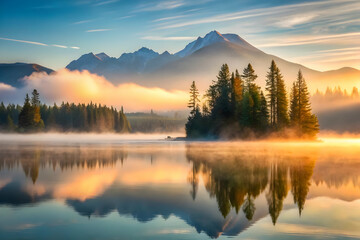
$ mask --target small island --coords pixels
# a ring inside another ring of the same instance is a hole
[[[284,80],[280,70],[273,59],[266,77],[266,94],[254,81],[258,78],[250,62],[241,75],[236,71],[231,73],[227,64],[222,65],[217,77],[217,81],[213,81],[206,92],[201,111],[200,108],[200,95],[195,82],[192,82],[190,89],[190,99],[188,105],[191,111],[186,124],[186,135],[188,139],[231,139],[238,138],[242,139],[263,138],[271,138],[269,137],[281,138],[315,139],[319,129],[318,119],[312,112],[309,97],[309,92],[304,78],[300,69],[297,78],[292,87],[289,101]]]

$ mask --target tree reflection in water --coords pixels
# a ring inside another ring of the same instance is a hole
[[[255,199],[266,190],[266,198],[268,205],[268,210],[274,226],[278,218],[283,207],[283,203],[290,189],[293,196],[294,202],[298,207],[300,215],[304,207],[306,198],[311,184],[311,179],[316,159],[316,155],[280,154],[275,155],[265,152],[256,154],[243,148],[237,149],[221,149],[213,146],[206,148],[188,145],[186,155],[188,160],[193,163],[192,171],[188,174],[192,176],[189,180],[193,191],[197,189],[193,187],[197,184],[200,173],[204,180],[205,187],[211,197],[215,197],[217,201],[219,210],[225,219],[228,215],[233,207],[237,214],[241,208],[248,220],[251,221],[256,210]],[[197,196],[192,191],[192,196]]]

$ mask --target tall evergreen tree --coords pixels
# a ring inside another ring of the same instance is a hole
[[[33,125],[33,119],[34,121],[33,114],[33,110],[30,103],[30,99],[27,93],[26,95],[23,107],[19,115],[19,119],[18,122],[19,124],[19,128],[25,131],[27,131],[31,129]]]
[[[259,117],[260,129],[264,132],[268,129],[269,121],[269,115],[267,103],[265,96],[261,90],[260,99],[260,106]]]
[[[235,74],[232,74],[231,83],[231,99],[233,111],[235,117],[240,118],[241,108],[241,103],[243,99],[243,82],[239,73],[237,69],[236,68]]]
[[[284,80],[279,68],[276,68],[276,108],[275,106],[276,114],[276,126],[278,130],[283,128],[287,126],[289,122],[288,111],[288,102],[286,89]]]
[[[257,79],[257,75],[256,75],[254,70],[251,64],[249,63],[247,67],[243,70],[243,74],[240,76],[243,78],[245,86],[247,89],[247,91],[249,91],[251,86],[255,81]]]
[[[41,120],[40,107],[40,96],[37,90],[35,88],[32,93],[31,104],[33,119],[33,129],[35,130],[39,130],[43,128],[44,128],[44,123],[42,119]]]
[[[291,89],[290,98],[290,113],[289,111],[290,119],[290,123],[292,127],[298,127],[299,125],[299,93],[298,89],[297,82],[293,82],[293,85]]]
[[[311,109],[309,97],[309,94],[306,83],[301,71],[299,70],[297,79],[295,83],[293,84],[293,88],[291,92],[291,107],[290,112],[291,122],[291,126],[295,128],[299,136],[308,137],[315,137],[319,130],[319,126],[317,118],[314,114],[311,113]]]
[[[276,90],[277,84],[276,85],[277,77],[276,79],[277,73],[277,67],[274,60],[272,60],[271,65],[267,74],[266,79],[266,88],[268,101],[269,105],[270,113],[270,124],[272,128],[275,128],[276,120],[276,96],[277,88]]]
[[[281,73],[274,60],[272,60],[271,65],[267,74],[266,84],[267,96],[269,104],[270,114],[270,124],[273,129],[276,130],[282,129],[283,127],[287,126],[288,122],[288,103],[286,89],[282,74]]]
[[[200,102],[199,97],[199,92],[196,86],[195,81],[193,81],[190,88],[190,99],[188,103],[188,108],[190,108],[191,112],[189,112],[193,115],[195,112],[199,102]]]
[[[261,129],[261,120],[260,116],[261,102],[261,96],[260,87],[255,84],[255,80],[257,79],[257,74],[256,76],[255,71],[252,67],[250,63],[243,71],[242,77],[244,80],[245,87],[244,92],[244,96],[242,104],[242,116],[240,120],[242,126],[253,129],[251,130]]]

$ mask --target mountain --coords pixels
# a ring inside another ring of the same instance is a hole
[[[100,59],[100,60],[104,61],[110,59],[110,57],[106,54],[104,52],[94,55]]]
[[[147,76],[146,80],[139,78],[137,79],[138,83],[148,86],[161,86],[168,89],[178,89],[187,90],[192,81],[196,81],[197,85],[200,90],[205,90],[216,76],[222,64],[227,62],[232,72],[237,68],[241,74],[243,69],[248,63],[252,64],[258,77],[256,82],[264,88],[266,75],[272,59],[275,60],[283,75],[289,91],[293,81],[295,81],[298,71],[301,69],[311,91],[315,93],[316,89],[324,90],[328,87],[334,87],[340,85],[350,89],[354,86],[358,85],[360,78],[360,71],[353,68],[343,68],[336,70],[323,72],[311,69],[302,65],[288,61],[273,55],[265,53],[251,45],[235,34],[222,34],[213,31],[205,36],[202,40],[199,38],[195,41],[189,44],[182,50],[174,55],[180,56],[178,54],[185,56],[173,62],[166,64],[156,71]],[[195,49],[197,44],[202,47],[186,56],[185,52]],[[163,76],[169,76],[165,82]]]
[[[159,56],[159,53],[153,51],[153,50],[143,47],[142,48],[132,53],[125,53],[120,56],[118,60],[119,62],[119,67],[125,70],[129,73],[139,73],[143,71],[145,69],[147,62]]]
[[[12,63],[6,64],[8,63],[4,64],[0,64],[0,82],[3,83],[7,84],[14,87],[21,87],[25,84],[24,83],[21,79],[26,76],[30,76],[32,73],[37,72],[44,72],[48,73],[48,74],[53,72],[53,70],[42,66],[37,64],[17,63]]]
[[[291,84],[296,78],[298,70],[302,70],[311,91],[328,87],[333,87],[340,84],[346,88],[351,88],[356,85],[360,77],[360,71],[353,68],[344,68],[336,70],[323,72],[317,71],[306,67],[299,64],[290,62],[276,56],[268,54],[256,48],[236,34],[222,34],[216,31],[211,31],[203,37],[199,37],[194,41],[186,45],[184,49],[174,54],[167,52],[160,54],[150,49],[143,47],[136,51],[131,53],[124,53],[118,59],[110,57],[104,53],[96,54],[89,53],[70,63],[67,68],[71,70],[81,70],[86,69],[93,73],[105,76],[109,80],[116,84],[129,81],[151,87],[156,87],[160,86],[167,89],[177,89],[186,90],[192,81],[196,81],[200,90],[205,90],[216,76],[220,67],[224,63],[228,63],[232,72],[237,68],[241,74],[243,68],[249,63],[252,64],[258,76],[257,83],[264,88],[266,74],[270,65],[271,60],[275,60],[281,71],[289,89]]]
[[[118,76],[123,76],[137,74],[143,72],[147,66],[147,63],[156,58],[161,57],[157,60],[164,63],[164,64],[170,62],[170,57],[166,58],[158,53],[148,48],[143,47],[138,50],[134,52],[130,53],[124,53],[118,58],[110,57],[106,54],[102,52],[97,54],[90,53],[82,55],[79,59],[73,61],[65,67],[70,70],[87,70],[93,73],[104,76],[110,79],[115,79],[120,77]],[[150,64],[155,66],[154,67],[150,67],[147,69],[154,69],[158,68],[159,62],[153,62]]]
[[[233,43],[238,44],[250,50],[257,51],[261,51],[254,47],[237,35],[235,34],[223,34],[223,35],[218,32],[214,30],[215,31],[209,32],[211,33],[206,34],[204,38],[199,37],[194,41],[190,43],[182,50],[176,53],[175,55],[181,57],[185,57],[190,55],[198,50],[202,48],[216,43],[223,42],[229,42]]]
[[[159,69],[163,66],[170,63],[175,61],[179,59],[180,57],[177,56],[169,53],[170,52],[166,51],[152,59],[149,60],[146,65],[144,69],[144,72],[152,72]]]
[[[79,70],[79,71],[83,70],[87,70],[92,71],[97,68],[97,67],[103,60],[99,57],[91,52],[90,53],[82,55],[79,59],[75,60],[74,60],[67,65],[66,68],[70,70]]]
[[[104,52],[96,54],[92,53],[84,54],[78,59],[71,62],[65,67],[70,70],[87,70],[91,72],[105,77],[115,84],[126,82],[132,82],[151,87],[161,87],[167,89],[174,89],[187,90],[192,81],[196,81],[198,86],[201,91],[205,90],[216,76],[222,64],[227,62],[232,72],[237,68],[241,74],[243,68],[249,63],[252,64],[258,77],[257,83],[264,88],[266,74],[270,65],[271,60],[275,60],[283,75],[287,85],[288,89],[296,78],[298,70],[302,70],[304,76],[309,86],[310,91],[315,92],[317,89],[324,90],[328,87],[334,87],[340,85],[344,88],[350,89],[354,86],[358,85],[360,78],[360,71],[353,68],[343,68],[336,70],[322,72],[311,69],[299,64],[287,61],[276,56],[268,54],[256,48],[236,34],[222,34],[216,31],[211,31],[203,37],[199,37],[195,40],[186,45],[184,49],[174,54],[167,52],[160,54],[148,48],[143,47],[136,51],[128,53],[123,53],[119,58],[111,57]],[[26,71],[20,70],[16,70],[11,74],[17,74],[15,78],[0,75],[0,82],[9,83],[14,86],[20,86],[21,84],[17,82],[18,79],[35,71],[43,71],[40,69],[45,69],[45,71],[52,71],[41,66],[29,64],[28,67],[33,66],[33,70]]]

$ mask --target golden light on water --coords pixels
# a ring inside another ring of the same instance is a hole
[[[345,144],[360,145],[360,138],[358,137],[321,137],[318,139],[324,143],[331,144]]]

